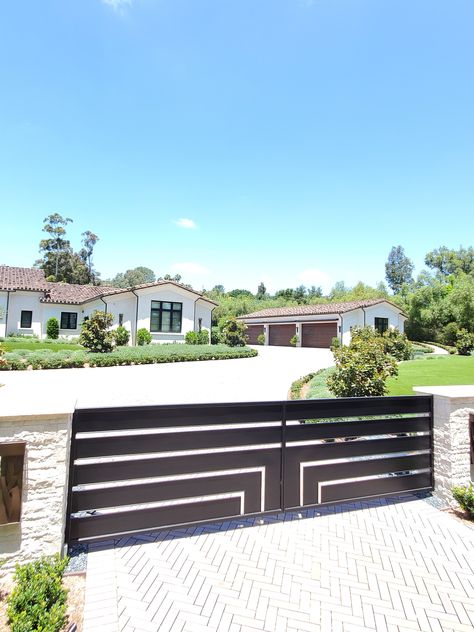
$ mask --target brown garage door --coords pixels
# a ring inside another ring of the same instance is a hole
[[[281,346],[291,346],[290,341],[296,332],[296,328],[295,324],[287,324],[283,325],[270,325],[269,342],[270,345]]]
[[[317,324],[302,324],[302,347],[330,348],[333,337],[337,336],[337,323],[321,323]]]
[[[248,325],[245,333],[248,339],[248,344],[252,344],[255,345],[259,343],[257,339],[260,334],[264,334],[264,325]]]

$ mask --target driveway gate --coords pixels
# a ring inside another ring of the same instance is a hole
[[[432,489],[432,398],[428,396],[410,396],[245,403],[86,409],[78,409],[73,417],[66,541],[70,543],[98,539],[156,529],[343,501]]]

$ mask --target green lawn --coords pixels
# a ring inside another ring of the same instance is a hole
[[[34,341],[29,340],[21,341],[8,341],[8,339],[1,343],[1,344],[4,349],[9,352],[11,351],[22,350],[37,351],[43,349],[47,349],[53,352],[56,352],[62,350],[81,350],[82,348],[80,345],[73,343]]]
[[[420,359],[399,363],[399,374],[397,378],[390,378],[387,383],[389,388],[388,395],[413,395],[413,386],[463,385],[474,384],[474,356],[462,356],[453,355],[449,356],[425,357]]]

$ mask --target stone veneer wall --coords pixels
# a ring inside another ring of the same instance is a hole
[[[471,477],[469,422],[470,415],[474,413],[474,386],[461,387],[457,386],[447,387],[418,387],[414,389],[419,393],[434,394],[433,410],[434,416],[434,458],[435,492],[443,501],[453,507],[458,506],[452,495],[452,487],[457,485],[464,486],[470,485]]]
[[[0,442],[25,441],[26,445],[23,480],[22,507],[20,523],[0,525],[0,560],[3,564],[0,569],[0,574],[5,575],[13,570],[16,562],[27,562],[40,556],[61,552],[64,539],[70,434],[72,415],[68,413],[6,417],[0,416]]]

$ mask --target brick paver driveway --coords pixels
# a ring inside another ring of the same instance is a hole
[[[329,632],[371,630],[395,632],[413,631],[434,632],[472,631],[474,627],[474,530],[420,499],[410,496],[403,499],[377,500],[267,517],[157,533],[94,546],[89,554],[87,578],[84,632],[147,631],[152,632],[221,630],[226,632],[287,631]]]

